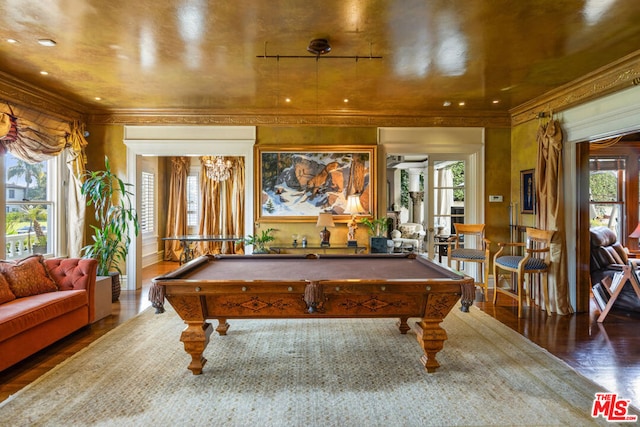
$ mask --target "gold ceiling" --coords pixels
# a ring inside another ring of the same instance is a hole
[[[321,114],[325,112],[397,116],[422,111],[501,114],[640,49],[640,0],[326,0],[322,1],[288,0],[5,0],[0,3],[0,80],[15,80],[59,95],[89,111],[210,111]],[[327,38],[333,50],[317,58],[306,49],[311,39]],[[55,40],[55,47],[40,46],[38,39]]]

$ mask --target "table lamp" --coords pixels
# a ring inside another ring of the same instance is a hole
[[[639,222],[637,226],[635,229],[629,236],[631,238],[640,238],[640,224]]]
[[[331,232],[326,227],[333,227],[334,225],[332,214],[329,212],[323,212],[319,213],[317,222],[316,227],[324,227],[324,229],[320,231],[321,242],[321,246],[331,246],[329,241]]]
[[[364,212],[364,208],[362,206],[359,195],[350,195],[347,199],[347,205],[344,213],[350,214],[352,215],[351,219],[348,223],[349,230],[348,235],[347,246],[357,246],[357,241],[355,235],[357,228],[357,215]]]

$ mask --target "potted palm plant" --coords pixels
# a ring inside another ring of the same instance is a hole
[[[139,230],[139,220],[130,196],[134,195],[128,189],[133,185],[123,182],[111,169],[109,159],[105,155],[105,170],[95,171],[87,171],[83,176],[81,193],[86,196],[88,206],[93,205],[95,212],[95,219],[99,225],[90,225],[93,232],[92,243],[82,248],[85,258],[95,258],[98,262],[97,275],[102,276],[112,276],[112,302],[118,301],[120,293],[120,285],[121,263],[125,261],[131,242],[131,229],[137,237]]]
[[[369,227],[370,241],[370,253],[387,253],[387,240],[386,233],[388,225],[388,217],[383,218],[380,218],[371,220],[368,218],[363,218],[359,221],[368,227]]]
[[[238,241],[247,245],[253,245],[253,253],[258,254],[264,254],[269,252],[265,245],[269,242],[275,240],[275,237],[271,233],[276,230],[272,228],[265,229],[267,230],[262,230],[260,234],[249,235],[243,239]]]

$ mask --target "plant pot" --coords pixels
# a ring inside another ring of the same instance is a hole
[[[112,302],[114,302],[118,301],[121,292],[120,277],[120,273],[116,272],[110,272],[109,275],[111,277],[112,293]]]
[[[33,254],[46,254],[47,250],[47,249],[46,245],[34,245],[33,244],[32,249]]]
[[[370,237],[370,253],[387,253],[388,251],[387,244],[387,240],[389,240],[385,237]]]

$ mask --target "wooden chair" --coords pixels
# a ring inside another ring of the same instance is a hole
[[[490,252],[490,241],[484,237],[485,224],[470,224],[454,223],[455,230],[455,234],[449,238],[447,263],[450,268],[453,260],[456,262],[456,269],[459,270],[461,262],[467,262],[476,263],[477,267],[477,281],[475,284],[483,289],[484,300],[488,302],[488,283]]]
[[[526,243],[498,243],[500,249],[494,256],[494,289],[493,304],[496,304],[498,292],[518,300],[518,317],[522,317],[522,308],[526,297],[526,305],[531,305],[532,283],[529,279],[529,290],[525,285],[525,275],[529,275],[538,274],[542,276],[542,293],[545,304],[549,304],[548,295],[548,273],[550,266],[550,243],[555,231],[542,230],[531,228],[526,228]],[[500,281],[499,270],[509,271],[511,276],[515,276],[515,282],[508,288],[503,288],[499,285]],[[517,247],[524,248],[524,254],[506,254],[505,250],[509,247]]]

